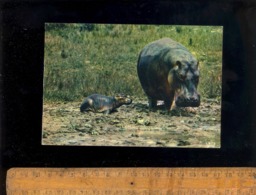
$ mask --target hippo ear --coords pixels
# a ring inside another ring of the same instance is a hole
[[[176,61],[176,67],[177,65],[180,70],[182,67],[182,65],[180,61]]]

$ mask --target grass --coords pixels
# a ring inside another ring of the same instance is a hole
[[[165,37],[169,37],[179,42],[189,49],[192,53],[200,62],[200,81],[198,89],[203,98],[221,98],[222,58],[222,27],[206,26],[177,26],[155,25],[125,25],[103,24],[65,24],[47,23],[45,26],[45,39],[44,100],[47,101],[73,101],[80,100],[92,93],[99,93],[107,95],[112,95],[119,92],[142,98],[146,98],[138,79],[137,72],[137,61],[139,53],[144,46],[150,42]]]

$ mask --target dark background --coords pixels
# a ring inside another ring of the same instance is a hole
[[[248,0],[211,1],[207,0],[201,1],[196,0],[188,1],[178,0],[174,1],[160,0],[152,1],[134,0],[75,0],[71,1],[57,0],[40,0],[36,1],[28,0],[2,0],[0,16],[0,66],[1,97],[0,114],[0,139],[1,191],[5,191],[5,183],[6,171],[12,167],[149,167],[250,167],[256,165],[256,117],[255,107],[256,83],[256,1]],[[41,146],[41,140],[43,80],[44,22],[107,23],[197,25],[224,25],[223,60],[223,83],[221,137],[221,149],[199,149],[163,148],[107,147],[61,146]]]

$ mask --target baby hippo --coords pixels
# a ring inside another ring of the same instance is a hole
[[[128,105],[132,103],[132,98],[131,100],[129,96],[123,94],[119,94],[115,96],[111,97],[98,94],[93,94],[89,96],[88,96],[83,102],[80,107],[80,111],[83,112],[89,111],[98,112],[102,112],[108,114],[114,111],[119,107],[122,105]]]

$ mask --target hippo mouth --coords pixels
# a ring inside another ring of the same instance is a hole
[[[175,101],[175,104],[179,107],[199,107],[200,105],[200,101],[195,101],[187,100],[183,101],[179,100],[180,101]]]
[[[200,96],[198,93],[197,95],[189,96],[180,95],[178,96],[175,95],[175,102],[176,106],[181,107],[199,107],[200,105]]]

